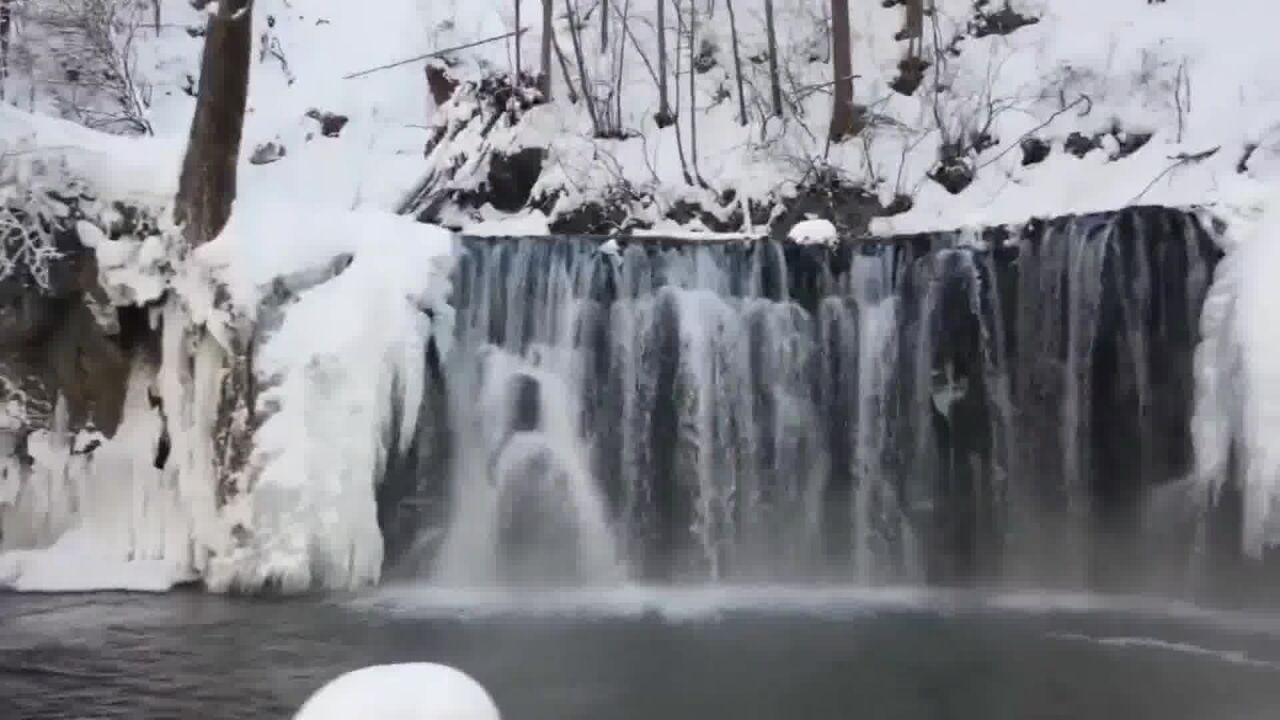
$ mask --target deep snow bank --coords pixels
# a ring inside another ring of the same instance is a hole
[[[452,313],[447,301],[455,241],[448,232],[383,213],[338,211],[270,204],[238,206],[228,226],[216,241],[196,251],[194,260],[231,293],[229,306],[243,314],[255,329],[253,369],[257,384],[252,448],[243,489],[222,508],[238,537],[230,552],[215,559],[205,581],[212,589],[277,587],[285,591],[300,591],[312,586],[349,587],[377,581],[382,566],[382,538],[377,524],[374,492],[394,437],[406,445],[414,436],[430,338],[446,348],[452,332]]]
[[[1196,352],[1197,405],[1193,426],[1199,478],[1206,493],[1218,494],[1227,483],[1236,483],[1243,496],[1242,542],[1244,551],[1257,559],[1266,550],[1280,544],[1280,418],[1280,335],[1274,324],[1280,313],[1280,230],[1280,192],[1273,188],[1268,194],[1234,208],[1223,244],[1226,255],[1218,266],[1201,315],[1202,341]]]

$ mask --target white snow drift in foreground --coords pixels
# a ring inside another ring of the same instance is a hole
[[[499,710],[487,691],[476,681],[461,671],[448,666],[430,663],[403,663],[370,666],[341,675],[314,693],[294,716],[294,720],[352,720],[359,717],[374,720],[501,720]]]

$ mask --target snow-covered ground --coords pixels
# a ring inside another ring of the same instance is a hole
[[[428,164],[422,158],[434,125],[469,111],[468,100],[434,113],[421,61],[350,78],[359,71],[512,31],[516,4],[505,0],[383,0],[371,6],[332,0],[258,0],[255,4],[255,58],[242,156],[243,196],[279,195],[332,207],[393,209],[428,168],[467,159],[452,181],[454,190],[473,190],[485,181],[487,153],[541,145],[549,150],[533,195],[558,198],[552,217],[623,190],[641,198],[633,210],[659,229],[684,229],[664,216],[678,200],[697,202],[726,218],[742,202],[790,193],[817,168],[830,168],[846,186],[866,188],[887,205],[899,194],[912,197],[913,209],[879,223],[877,231],[892,232],[1021,221],[1029,217],[1108,209],[1134,203],[1213,205],[1236,194],[1241,186],[1274,178],[1280,141],[1280,80],[1269,71],[1280,59],[1266,20],[1276,12],[1270,0],[1147,2],[1013,0],[1013,10],[1039,21],[1010,33],[975,36],[973,0],[936,0],[936,17],[926,19],[924,56],[930,63],[921,86],[909,97],[891,90],[907,42],[895,40],[903,9],[870,2],[851,3],[856,100],[869,109],[871,124],[860,136],[829,147],[826,138],[830,102],[827,0],[776,0],[786,117],[770,116],[763,14],[757,2],[735,7],[749,122],[739,125],[729,17],[724,3],[699,4],[698,39],[711,67],[690,77],[688,49],[678,44],[685,16],[667,12],[672,102],[681,120],[665,130],[657,126],[655,10],[651,3],[619,5],[609,46],[600,52],[597,14],[588,18],[582,36],[588,73],[601,94],[618,77],[620,128],[633,136],[624,140],[594,139],[584,101],[571,105],[557,62],[552,104],[535,107],[510,128],[503,121],[484,138],[475,127],[442,144]],[[162,0],[159,33],[144,22],[135,39],[138,73],[150,91],[145,120],[159,138],[184,141],[195,99],[183,90],[198,71],[200,14],[182,0]],[[515,69],[515,45],[510,39],[450,53],[452,74],[463,81]],[[973,183],[954,196],[929,177],[945,144],[960,144],[959,162],[975,171]],[[541,0],[521,0],[522,67],[536,71]],[[50,110],[56,82],[29,91],[16,71],[7,95],[19,107]],[[505,215],[490,208],[446,212],[457,224],[490,226]],[[580,85],[567,20],[558,9],[555,28],[575,85]],[[325,137],[307,111],[341,114],[349,120],[336,137]],[[1023,166],[1022,140],[1034,138],[1052,146],[1042,162]],[[1077,131],[1099,146],[1082,158],[1063,151],[1062,144]],[[257,147],[278,142],[286,154],[268,165],[248,162]],[[1147,133],[1151,141],[1122,158],[1121,143]],[[707,189],[685,182],[683,167],[706,181]],[[716,198],[731,189],[737,200],[722,205]],[[696,153],[688,121],[697,117]],[[628,13],[627,33],[620,32],[622,11]]]

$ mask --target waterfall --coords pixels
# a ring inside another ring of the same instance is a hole
[[[1007,580],[1078,585],[1134,578],[1148,496],[1189,473],[1192,366],[1200,309],[1217,255],[1211,232],[1193,215],[1174,210],[1135,208],[1004,228],[802,246],[768,241],[601,240],[569,237],[465,239],[454,279],[455,337],[433,360],[437,419],[421,424],[411,482],[387,517],[415,506],[412,534],[396,533],[391,553],[435,582],[454,584],[669,582],[959,582]]]

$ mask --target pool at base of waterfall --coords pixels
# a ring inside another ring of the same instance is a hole
[[[79,718],[270,720],[290,718],[309,694],[344,672],[372,664],[427,661],[449,664],[474,677],[489,691],[507,720],[706,720],[980,719],[1270,720],[1280,715],[1280,615],[1209,610],[1159,601],[1072,594],[939,592],[907,589],[797,588],[633,589],[592,591],[458,592],[392,585],[355,596],[305,600],[258,601],[192,594],[0,595],[0,718],[28,720]]]

